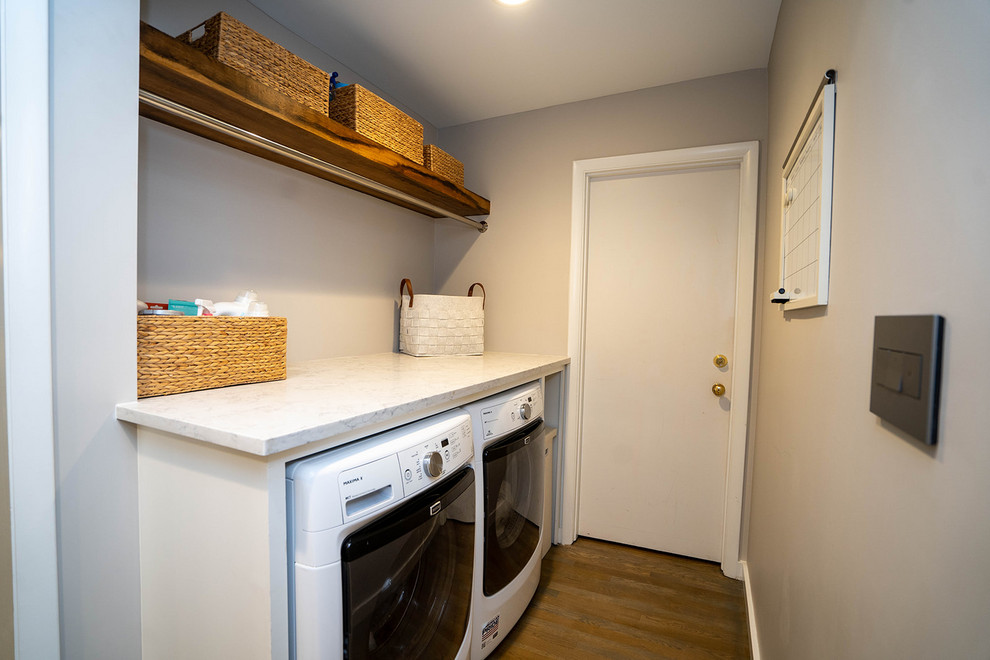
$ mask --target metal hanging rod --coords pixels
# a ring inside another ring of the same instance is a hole
[[[452,212],[403,192],[297,150],[192,109],[180,104],[142,89],[138,91],[140,102],[173,115],[212,129],[300,163],[409,203],[423,209],[457,221],[472,227],[481,232],[487,231],[489,225],[485,220],[477,221]]]

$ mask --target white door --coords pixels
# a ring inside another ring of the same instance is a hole
[[[588,184],[587,265],[578,533],[582,535],[716,561],[721,561],[730,411],[732,391],[717,397],[712,388],[717,383],[729,387],[733,362],[740,191],[739,165],[600,177]],[[719,368],[712,361],[719,354],[727,356],[728,366]]]

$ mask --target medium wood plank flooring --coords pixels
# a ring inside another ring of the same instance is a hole
[[[751,657],[743,582],[724,577],[718,564],[580,537],[572,546],[553,546],[543,561],[541,583],[524,617],[489,657],[495,659],[551,658],[573,660],[606,658],[610,660],[670,658],[675,659],[715,658],[738,659]]]

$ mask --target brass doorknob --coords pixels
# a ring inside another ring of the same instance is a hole
[[[721,368],[725,367],[728,363],[726,356],[719,354],[714,357],[713,362],[716,367]]]
[[[720,383],[715,383],[712,387],[712,391],[715,396],[720,397],[725,394],[725,386]]]

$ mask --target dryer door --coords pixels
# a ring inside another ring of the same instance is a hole
[[[539,545],[543,509],[544,437],[542,420],[537,420],[507,437],[483,449],[484,481],[484,556],[483,589],[485,596],[492,596],[511,582],[525,567]]]
[[[474,471],[465,467],[461,472],[445,480],[346,538],[341,551],[344,600],[344,657],[349,660],[376,659],[454,658],[466,637],[470,610],[474,546]]]

